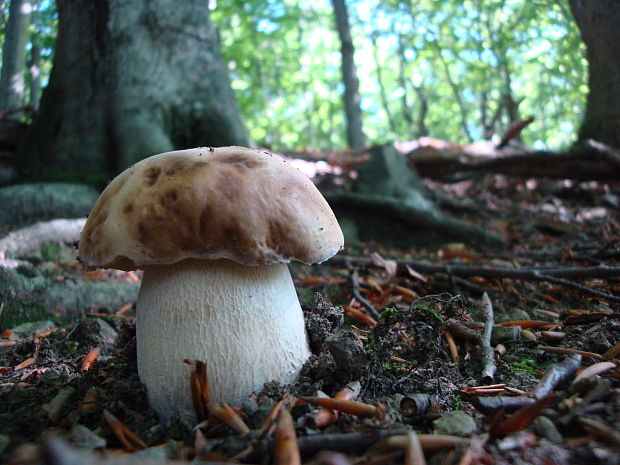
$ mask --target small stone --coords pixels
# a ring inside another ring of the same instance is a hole
[[[83,343],[88,345],[103,346],[113,345],[116,341],[118,337],[118,333],[106,320],[99,318],[94,319],[89,319],[81,322],[78,333]]]
[[[128,464],[134,463],[139,464],[150,462],[163,461],[167,460],[167,447],[160,447],[156,446],[141,450],[131,454],[129,454],[124,457],[124,461]]]
[[[474,419],[462,410],[458,410],[445,413],[442,417],[433,422],[433,430],[435,434],[444,434],[462,436],[466,437],[475,433],[478,428]]]
[[[27,322],[19,325],[13,328],[12,329],[11,339],[19,339],[31,337],[33,335],[55,327],[55,325],[52,321],[46,320],[41,321]]]
[[[545,416],[541,415],[536,418],[532,423],[531,427],[535,434],[548,440],[552,442],[558,443],[563,441],[563,437],[552,420]]]
[[[492,334],[492,338],[491,342],[494,347],[498,344],[512,342],[516,341],[520,338],[521,330],[520,326],[508,326],[494,325]]]
[[[68,401],[75,392],[75,389],[71,387],[67,387],[60,390],[54,398],[49,402],[40,406],[44,411],[48,413],[50,420],[54,422],[58,420],[59,417],[62,410]]]
[[[66,438],[70,442],[75,446],[81,449],[89,449],[104,448],[106,445],[106,440],[95,433],[84,425],[76,424],[71,429]]]

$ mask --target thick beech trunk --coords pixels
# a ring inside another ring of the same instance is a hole
[[[587,48],[587,58],[589,66],[589,91],[585,116],[579,134],[579,141],[593,139],[615,147],[620,147],[620,3],[616,0],[570,0],[570,6]]]
[[[44,176],[59,179],[76,176],[104,179],[146,156],[173,149],[207,145],[247,144],[248,140],[220,53],[216,29],[210,20],[207,2],[196,0],[177,2],[170,0],[139,0],[128,2],[117,0],[58,0],[59,24],[54,65],[49,84],[43,95],[39,116],[30,135],[20,149],[21,169],[39,177]]]
[[[346,5],[345,0],[332,0],[337,28],[341,43],[342,76],[345,89],[344,100],[347,123],[347,140],[350,147],[355,148],[364,147],[366,140],[363,130],[362,121],[362,113],[360,105],[359,82],[354,61],[354,48],[350,29],[349,18]]]

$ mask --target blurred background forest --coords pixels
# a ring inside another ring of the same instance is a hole
[[[400,1],[347,1],[357,71],[364,132],[371,143],[415,139],[424,135],[464,144],[497,136],[512,121],[530,116],[536,118],[522,134],[524,143],[537,149],[562,148],[574,142],[582,119],[588,89],[585,48],[567,2],[543,1],[531,2],[504,0],[464,1],[446,0]],[[222,54],[250,139],[278,151],[308,149],[326,151],[347,147],[343,101],[344,86],[341,71],[341,46],[331,4],[326,1],[305,3],[286,0],[210,0],[211,18],[218,29]],[[50,76],[58,27],[58,15],[54,1],[36,0],[22,3],[28,14],[24,83],[17,106],[30,105],[36,110]],[[0,42],[4,42],[11,1],[0,2]]]

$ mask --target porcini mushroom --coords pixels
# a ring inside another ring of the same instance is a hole
[[[211,400],[237,403],[272,379],[287,384],[294,381],[309,353],[302,312],[287,265],[292,259],[307,264],[326,261],[343,247],[343,236],[332,210],[310,179],[281,159],[268,152],[239,147],[189,149],[159,154],[141,161],[117,176],[104,190],[94,206],[81,235],[79,251],[84,266],[127,270],[144,269],[137,305],[136,320],[138,373],[147,390],[150,404],[164,420],[175,413],[192,412],[188,367],[182,360],[189,359],[207,361]]]

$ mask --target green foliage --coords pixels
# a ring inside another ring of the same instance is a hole
[[[55,2],[48,0],[31,0],[28,5],[32,8],[30,19],[29,32],[29,41],[27,45],[25,68],[25,80],[26,88],[24,105],[33,103],[30,100],[33,72],[39,73],[40,78],[40,85],[45,88],[51,71],[58,24],[58,16]],[[5,28],[8,20],[10,1],[0,2],[0,44],[4,43]],[[39,51],[38,60],[36,64],[32,62],[34,48]]]
[[[571,142],[579,124],[586,94],[586,65],[579,33],[566,4],[559,2],[519,2],[507,0],[437,0],[408,1],[348,0],[357,64],[360,79],[365,130],[372,141],[377,143],[392,139],[407,140],[426,135],[463,143],[501,133],[511,119],[502,103],[507,95],[520,104],[518,117],[534,116],[537,120],[523,132],[524,142],[540,148],[561,146]],[[252,135],[258,142],[279,149],[328,149],[345,146],[340,69],[339,43],[334,31],[332,11],[328,3],[301,4],[287,0],[242,2],[238,0],[220,0],[213,14],[223,38],[222,48],[233,77],[233,84]],[[424,101],[429,104],[425,114]]]
[[[511,119],[504,103],[507,95],[519,103],[517,116],[537,118],[522,134],[525,143],[540,148],[564,146],[573,140],[582,116],[587,89],[587,68],[582,41],[566,2],[520,2],[513,0],[385,0],[348,0],[348,5],[354,42],[364,117],[364,128],[373,144],[395,139],[408,140],[425,135],[462,143],[500,135]],[[340,44],[335,29],[330,2],[297,2],[290,0],[218,0],[211,16],[220,30],[222,51],[250,135],[256,142],[276,149],[338,149],[346,145],[340,64]],[[34,47],[41,51],[40,66],[43,87],[50,73],[58,21],[54,1],[36,0],[34,4],[27,61]],[[0,2],[0,42],[3,42],[9,2]]]

